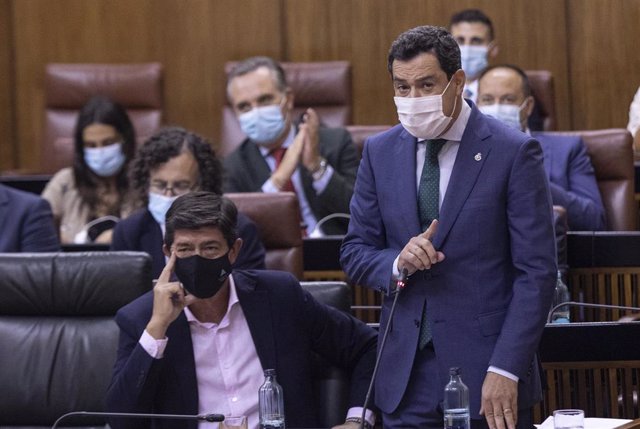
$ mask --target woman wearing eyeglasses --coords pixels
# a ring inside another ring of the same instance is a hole
[[[60,227],[60,238],[62,243],[84,243],[90,241],[110,243],[112,228],[102,232],[96,237],[86,239],[86,226],[91,222],[104,217],[122,218],[131,212],[132,205],[128,197],[129,184],[127,174],[127,164],[133,156],[135,148],[135,133],[131,122],[124,108],[108,99],[98,96],[89,100],[80,111],[74,134],[74,144],[75,152],[73,166],[61,170],[55,174],[42,193],[42,197],[49,201],[55,218]]]
[[[165,265],[165,257],[162,251],[166,212],[177,197],[196,190],[212,192],[222,194],[222,165],[205,139],[184,129],[176,127],[169,127],[159,131],[140,147],[130,167],[130,176],[134,198],[141,209],[119,223],[115,229],[110,250],[133,250],[147,252],[152,256],[152,275],[157,278]],[[233,268],[246,269],[265,269],[265,249],[259,238],[257,227],[247,216],[238,213],[238,235],[243,241],[242,248]]]

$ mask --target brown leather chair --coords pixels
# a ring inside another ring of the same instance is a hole
[[[162,65],[158,63],[144,63],[140,64],[50,64],[46,65],[45,88],[45,127],[42,148],[42,159],[48,161],[42,165],[43,172],[52,173],[71,165],[73,156],[73,135],[78,113],[81,108],[92,96],[103,95],[120,104],[127,110],[139,139],[149,136],[159,128],[162,122]]]
[[[558,132],[553,134],[568,135],[579,135],[583,141],[593,164],[598,185],[605,210],[608,230],[619,231],[637,230],[636,220],[637,208],[634,198],[634,167],[633,140],[631,134],[625,129],[610,129],[568,132]]]
[[[532,94],[536,101],[538,108],[538,113],[540,116],[543,131],[553,131],[557,129],[557,118],[553,77],[552,72],[545,70],[526,70],[525,72],[529,80]]]
[[[387,130],[392,127],[389,125],[350,125],[345,127],[351,135],[353,143],[355,144],[360,154],[361,154],[363,149],[365,140],[369,137],[375,134],[380,133]]]
[[[287,83],[292,89],[294,96],[294,118],[301,114],[309,107],[314,108],[320,118],[321,123],[330,127],[339,127],[351,123],[351,67],[349,62],[343,61],[333,61],[331,62],[315,62],[281,63],[286,75]],[[225,99],[222,115],[220,154],[224,156],[232,152],[245,139],[229,101]],[[224,65],[227,75],[238,62],[229,62]]]
[[[266,249],[265,262],[267,269],[281,270],[291,272],[299,279],[303,279],[303,259],[301,221],[300,211],[296,194],[288,192],[278,193],[228,193],[224,195],[231,199],[236,205],[239,211],[243,212],[256,223],[260,231],[260,237]]]

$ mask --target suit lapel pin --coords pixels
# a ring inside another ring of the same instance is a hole
[[[480,152],[478,153],[474,156],[475,161],[481,161],[482,157],[482,155]]]

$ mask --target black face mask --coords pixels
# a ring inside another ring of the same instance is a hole
[[[228,277],[232,270],[227,251],[227,253],[215,259],[209,259],[196,255],[185,258],[176,258],[175,263],[175,273],[178,279],[183,285],[187,292],[198,298],[205,299],[214,296],[220,289]]]

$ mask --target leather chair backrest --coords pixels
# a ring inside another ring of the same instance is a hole
[[[349,62],[343,61],[332,61],[330,62],[315,62],[281,63],[286,75],[287,82],[294,95],[294,105],[293,114],[296,119],[309,107],[313,108],[318,114],[322,123],[330,127],[340,127],[351,123],[352,106],[351,93],[351,67]],[[234,112],[227,98],[225,98],[222,115],[220,150],[221,157],[227,155],[240,145],[246,137],[240,128]],[[226,62],[225,67],[225,74],[229,73],[237,62]],[[224,94],[226,94],[226,81]]]
[[[558,132],[553,134],[568,135],[578,135],[582,138],[595,170],[595,174],[605,211],[608,230],[619,231],[637,230],[637,207],[634,197],[634,165],[633,142],[631,134],[625,129],[619,129],[608,129],[570,132]]]
[[[350,387],[350,379],[346,371],[331,365],[318,355],[313,355],[313,364],[314,391],[316,395],[317,410],[320,427],[331,427],[343,423],[348,409],[348,402]],[[321,281],[317,282],[301,282],[301,286],[313,296],[317,301],[345,312],[350,313],[351,297],[351,288],[344,282]]]
[[[258,227],[262,242],[266,249],[265,264],[267,269],[281,270],[290,272],[301,280],[303,276],[303,258],[301,220],[300,211],[296,194],[288,192],[278,193],[228,193],[224,195],[234,202],[238,209],[254,221]]]
[[[347,131],[351,134],[352,140],[358,150],[359,154],[362,154],[363,149],[365,140],[369,137],[375,134],[380,133],[387,130],[392,127],[389,125],[350,125],[346,127]]]
[[[113,319],[117,310],[150,289],[152,285],[150,256],[143,252],[89,252],[74,253],[0,254],[0,336],[2,343],[0,352],[0,427],[50,427],[59,416],[72,411],[105,411],[103,403],[116,357],[119,330]],[[104,424],[100,419],[86,419],[81,424],[93,425]]]
[[[525,72],[529,80],[532,94],[536,101],[537,107],[537,111],[540,116],[542,124],[542,131],[553,131],[557,129],[557,119],[554,84],[552,72],[545,70],[526,70]]]
[[[46,66],[45,77],[45,127],[42,148],[43,159],[48,161],[42,165],[43,172],[53,173],[72,164],[73,154],[73,135],[79,110],[94,95],[103,95],[120,104],[127,110],[139,140],[149,136],[161,126],[163,105],[162,90],[162,65],[158,63],[124,64],[63,64],[53,63]]]

